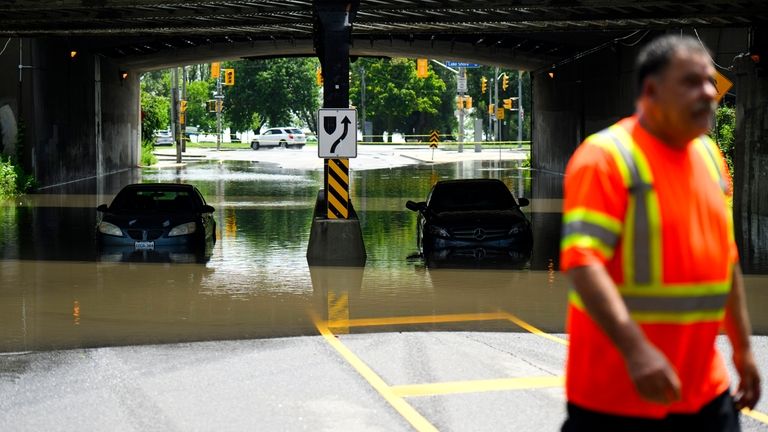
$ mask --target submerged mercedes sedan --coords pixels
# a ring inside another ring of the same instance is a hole
[[[516,199],[504,183],[496,179],[464,179],[441,181],[436,183],[431,190],[425,202],[408,201],[405,205],[408,209],[418,213],[418,225],[417,244],[426,260],[444,263],[448,260],[464,262],[496,260],[501,262],[516,263],[527,261],[531,253],[533,241],[531,225],[529,221],[520,209],[528,205],[530,200],[521,197]]]
[[[152,251],[192,252],[206,249],[207,244],[215,242],[216,236],[216,224],[213,216],[214,208],[207,204],[199,190],[192,185],[184,184],[134,184],[124,187],[115,197],[109,206],[102,204],[96,208],[100,215],[96,228],[96,233],[100,249],[104,251],[129,253],[133,252]]]

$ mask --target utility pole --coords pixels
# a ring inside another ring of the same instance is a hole
[[[182,153],[186,151],[186,121],[187,119],[185,110],[181,112],[184,118],[184,122],[180,122],[181,126],[181,149]],[[182,67],[182,78],[181,99],[185,101],[187,100],[187,80],[188,78],[187,73],[187,69],[186,65]]]
[[[361,76],[361,105],[360,109],[361,119],[361,130],[363,135],[362,139],[365,143],[366,125],[366,112],[365,108],[366,92],[366,76],[365,69],[362,65],[360,68]]]
[[[518,147],[519,150],[521,147],[522,136],[523,120],[523,108],[522,87],[523,71],[518,71],[518,129],[517,133]]]
[[[459,99],[461,101],[461,105],[459,108],[459,126],[458,149],[458,153],[463,153],[464,131],[464,96],[466,88],[466,69],[463,67],[459,67],[458,70],[459,71],[457,76]]]
[[[223,107],[222,81],[221,74],[218,75],[217,82],[216,93],[215,97],[216,105],[216,111],[217,133],[217,151],[220,151],[221,143],[221,111]]]
[[[176,147],[176,163],[181,163],[182,159],[182,151],[180,139],[179,110],[179,98],[178,75],[178,68],[174,66],[171,70],[171,128]]]
[[[495,69],[494,94],[495,104],[494,106],[495,112],[499,108],[497,106],[499,101],[498,94],[498,81],[500,76],[499,73],[499,67],[496,67]],[[496,141],[500,141],[500,134],[499,119],[494,111],[493,115],[495,120],[495,128],[494,133]]]

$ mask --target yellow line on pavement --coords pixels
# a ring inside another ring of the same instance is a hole
[[[555,336],[549,334],[526,322],[514,315],[508,312],[504,312],[505,318],[522,328],[534,334],[548,339],[564,345],[568,345],[568,340]]]
[[[749,410],[748,408],[745,408],[741,410],[742,413],[759,421],[765,424],[768,424],[768,415],[765,414],[761,412],[753,410]]]
[[[325,339],[363,378],[367,380],[369,384],[383,396],[386,401],[418,431],[436,431],[438,430],[401,397],[395,394],[390,386],[351,351],[337,339],[335,335],[329,330],[325,322],[315,319],[315,324],[319,332]]]
[[[395,395],[403,397],[425,396],[496,391],[534,389],[540,388],[561,387],[564,385],[564,378],[560,376],[544,376],[540,377],[530,377],[467,381],[447,382],[441,383],[425,384],[403,385],[390,387]]]
[[[412,324],[423,324],[457,322],[482,321],[497,320],[509,320],[508,313],[494,312],[492,313],[463,314],[443,315],[409,316],[378,318],[354,319],[343,321],[336,320],[328,324],[330,328],[341,327],[357,327]]]

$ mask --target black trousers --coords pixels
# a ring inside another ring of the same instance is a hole
[[[562,427],[561,432],[685,432],[689,431],[704,432],[741,432],[739,413],[735,408],[733,399],[728,390],[703,407],[699,412],[692,414],[672,414],[662,419],[654,419],[620,416],[605,414],[582,408],[571,403],[567,405],[568,417]]]

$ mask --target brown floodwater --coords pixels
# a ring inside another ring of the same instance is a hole
[[[547,332],[563,333],[567,282],[557,270],[560,223],[560,177],[532,173],[508,161],[460,163],[352,172],[352,199],[360,219],[368,256],[365,268],[309,267],[305,259],[314,200],[323,175],[316,171],[282,170],[272,165],[241,162],[190,165],[181,169],[139,171],[61,187],[0,204],[0,352],[195,341],[276,337],[317,334],[313,319],[350,320],[395,318],[375,326],[339,328],[339,332],[434,330],[522,331],[506,320],[474,320],[470,317],[489,312],[508,312]],[[534,252],[526,263],[506,268],[486,265],[481,258],[427,266],[417,253],[415,214],[405,209],[405,200],[423,200],[435,179],[489,177],[502,179],[516,195],[530,197],[532,205],[524,209],[534,226]],[[195,184],[215,209],[219,239],[213,247],[198,254],[126,254],[99,252],[93,235],[97,204],[108,203],[123,184],[133,182],[180,181]],[[745,277],[754,333],[768,335],[768,317],[759,311],[768,309],[768,269],[758,269]]]

